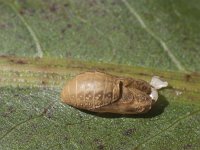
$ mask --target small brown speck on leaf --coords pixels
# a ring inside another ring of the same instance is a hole
[[[82,145],[85,143],[83,142],[85,141],[81,140],[78,142]]]
[[[67,24],[67,27],[70,28],[72,27],[72,24]]]
[[[136,129],[135,128],[131,128],[126,130],[122,133],[124,136],[131,136],[134,132],[135,134]]]
[[[19,12],[21,15],[24,15],[25,13],[24,9],[20,9]]]
[[[190,74],[187,74],[185,75],[185,79],[188,83],[191,79],[191,75]]]
[[[64,6],[65,7],[69,7],[70,6],[69,3],[65,3]]]
[[[16,60],[14,59],[10,59],[10,62],[17,64],[22,64],[20,65],[27,64],[27,61],[20,59]]]
[[[100,139],[96,139],[95,137],[94,141],[97,146],[97,149],[99,150],[103,150],[104,148],[105,147]]]
[[[54,105],[53,107],[53,104],[55,103],[51,103],[50,105],[49,103],[49,106],[45,108],[44,109],[42,113],[42,115],[46,116],[48,118],[52,118],[53,114]]]
[[[66,134],[63,136],[65,141],[69,140],[69,138],[67,134]]]
[[[16,63],[19,64],[27,64],[27,62],[23,60],[17,60]]]
[[[52,4],[49,8],[50,11],[53,12],[57,12],[59,8],[59,6],[58,5],[54,3],[55,4]]]
[[[46,114],[46,117],[50,119],[51,118],[53,117],[53,112],[52,111],[48,111]]]
[[[42,85],[47,85],[48,82],[44,80],[42,80],[41,84],[42,82]]]

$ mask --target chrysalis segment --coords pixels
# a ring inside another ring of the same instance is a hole
[[[88,72],[78,75],[73,79],[69,81],[65,87],[62,92],[62,101],[70,105],[78,108],[90,110],[91,109],[97,108],[102,106],[107,105],[119,99],[120,94],[119,89],[119,83],[116,82],[116,78],[110,75],[98,72]]]

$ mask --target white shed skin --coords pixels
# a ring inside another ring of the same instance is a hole
[[[150,97],[154,100],[157,101],[158,97],[158,93],[157,90],[168,86],[168,82],[164,81],[163,81],[157,76],[153,76],[151,81],[150,84],[152,86],[151,91]]]

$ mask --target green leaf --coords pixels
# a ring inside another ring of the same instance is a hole
[[[0,149],[109,149],[199,149],[200,145],[200,72],[199,46],[200,24],[200,16],[199,1],[185,1],[181,0],[175,1],[170,0],[164,1],[153,0],[149,1],[142,0],[138,1],[134,0],[82,0],[50,0],[46,1],[34,0],[19,1],[15,0],[0,0],[0,6],[0,122]],[[142,115],[120,115],[92,113],[78,110],[60,102],[60,92],[65,83],[79,73],[90,70],[97,70],[107,72],[114,75],[132,77],[149,81],[155,74],[168,81],[169,87],[160,91],[159,100],[149,113]]]

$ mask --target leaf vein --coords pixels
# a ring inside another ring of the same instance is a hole
[[[164,129],[163,129],[157,133],[153,135],[148,137],[149,138],[145,138],[147,139],[145,140],[141,143],[140,143],[135,147],[132,149],[137,150],[139,150],[137,149],[146,143],[148,143],[148,142],[162,134],[164,132],[168,131],[169,130],[180,122],[190,117],[199,113],[200,112],[200,108],[199,110],[194,111],[188,114],[184,115],[170,124],[169,126]]]
[[[4,135],[0,137],[0,142],[2,140],[9,134],[14,130],[18,128],[19,126],[23,125],[23,124],[35,119],[41,117],[41,115],[37,116],[33,118],[30,118],[17,124],[8,130]]]
[[[122,1],[128,9],[130,12],[130,13],[134,15],[144,30],[149,34],[158,42],[159,42],[159,43],[165,52],[167,53],[169,57],[179,70],[184,71],[182,72],[187,72],[185,68],[184,68],[180,62],[174,55],[168,47],[166,43],[158,36],[149,28],[147,26],[141,17],[136,11],[133,6],[130,5],[126,0],[122,0]]]
[[[29,32],[32,37],[34,42],[35,42],[36,48],[37,53],[36,54],[37,57],[41,58],[43,57],[43,53],[39,40],[36,35],[32,28],[31,27],[25,19],[17,10],[15,4],[9,3],[8,4],[17,15],[25,26]]]

